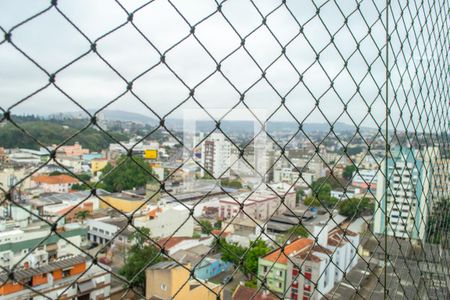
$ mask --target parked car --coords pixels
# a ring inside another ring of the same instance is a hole
[[[223,280],[222,283],[224,285],[225,285],[233,281],[233,276],[231,275],[226,276]]]

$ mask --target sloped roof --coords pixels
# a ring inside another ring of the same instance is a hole
[[[38,183],[53,184],[75,184],[79,182],[77,179],[65,174],[64,174],[52,176],[46,175],[39,175],[32,177],[32,180]]]
[[[255,289],[241,285],[239,285],[233,295],[233,300],[246,300],[250,299],[259,300],[273,300],[278,299],[280,298],[275,296],[269,292],[260,290],[259,291]]]
[[[287,262],[287,255],[295,254],[305,249],[313,244],[313,240],[312,239],[304,238],[300,238],[295,240],[284,248],[284,251],[281,251],[281,249],[277,249],[264,256],[263,259],[282,264],[286,264]]]

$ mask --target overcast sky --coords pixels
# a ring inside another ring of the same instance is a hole
[[[385,32],[374,3],[382,10],[385,1],[362,1],[360,8],[366,21],[359,12],[351,14],[356,6],[355,1],[338,1],[339,9],[332,1],[321,7],[319,19],[312,1],[287,1],[288,6],[305,31],[292,41],[299,31],[299,25],[283,5],[267,17],[267,26],[263,25],[261,14],[266,15],[280,5],[280,1],[270,0],[254,1],[256,8],[247,0],[230,0],[223,3],[222,11],[237,33],[217,10],[217,4],[211,0],[172,0],[173,5],[183,14],[185,21],[167,0],[157,0],[134,13],[133,22],[154,46],[150,45],[127,20],[127,14],[124,10],[132,11],[146,3],[138,0],[120,1],[124,9],[114,1],[60,0],[57,7],[92,41],[97,40],[98,53],[129,82],[160,61],[160,53],[166,53],[166,62],[190,88],[195,87],[195,99],[207,108],[229,109],[239,101],[239,95],[221,74],[217,73],[198,86],[207,77],[216,70],[216,61],[220,62],[223,73],[240,92],[246,91],[245,101],[251,108],[266,109],[269,115],[281,104],[280,96],[286,96],[286,105],[301,122],[315,106],[314,97],[319,97],[331,87],[329,78],[334,78],[345,65],[335,46],[346,60],[356,49],[355,39],[360,42],[360,49],[371,68],[371,74],[361,83],[360,92],[367,102],[372,103],[372,113],[380,124],[384,116],[384,102],[378,95],[377,84],[382,87],[385,76],[384,64],[378,56],[378,48],[382,48],[385,40]],[[90,49],[90,44],[54,7],[43,14],[12,31],[12,41],[47,71],[52,74]],[[56,84],[82,106],[91,109],[98,109],[126,91],[126,83],[96,54],[92,52],[56,74]],[[4,110],[47,84],[48,76],[7,42],[0,45],[0,105]],[[189,97],[189,89],[174,76],[165,65],[160,64],[134,82],[133,91],[161,117]],[[330,90],[320,99],[320,109],[331,122],[340,116],[344,107],[339,98],[346,103],[356,93],[356,86],[349,74],[359,83],[366,74],[367,66],[360,53],[356,53],[348,61],[348,70],[343,71],[334,81],[334,90]],[[16,107],[12,112],[43,114],[80,110],[54,87],[50,86]],[[49,6],[50,1],[26,0],[0,1],[0,26],[6,31],[27,18]],[[141,113],[153,117],[154,115],[131,94],[127,93],[108,108]],[[348,112],[358,124],[368,112],[360,94],[356,95],[348,105]],[[190,99],[168,117],[182,117],[182,108],[198,108],[194,100]],[[334,43],[321,53],[319,66],[312,46],[318,53],[330,42],[330,35],[321,22],[320,17],[334,37]],[[292,118],[283,107],[272,119],[290,121]],[[305,122],[324,122],[324,117],[316,109]],[[241,37],[246,37],[245,46],[257,64],[250,57],[242,47],[232,54],[240,45]],[[284,56],[272,63],[282,52],[280,44],[286,45],[286,55],[294,66]],[[261,77],[261,68],[266,70],[266,77],[276,91],[263,79],[254,85]],[[195,29],[195,36],[189,35],[190,27],[206,17]],[[302,74],[304,81],[292,90],[299,77],[294,67]],[[345,21],[343,15],[350,15],[347,25],[335,34]],[[375,126],[369,117],[362,125]],[[204,45],[213,57],[209,56],[194,37]],[[366,22],[371,26],[371,37],[366,37],[368,29]],[[126,24],[111,34],[104,35],[122,24]],[[351,123],[345,114],[339,120]],[[318,6],[328,1],[313,1]],[[269,33],[268,26],[278,40]],[[173,46],[187,36],[179,45]]]

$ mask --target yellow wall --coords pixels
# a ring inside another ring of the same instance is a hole
[[[144,199],[140,200],[134,199],[136,200],[129,200],[118,198],[116,198],[112,196],[103,196],[102,199],[106,202],[108,203],[115,208],[123,212],[132,212],[139,208],[145,201]],[[100,201],[100,208],[110,208],[107,204],[102,201]]]
[[[107,165],[108,161],[106,160],[92,160],[91,163],[91,172],[95,173],[101,170]]]
[[[210,288],[216,293],[214,293],[204,286],[202,285],[201,285],[191,290],[190,291],[188,298],[177,297],[174,299],[193,299],[216,300],[217,298],[216,294],[220,292],[220,287]],[[220,295],[220,299],[223,299],[223,292],[221,292]]]
[[[216,300],[217,298],[216,294],[212,292],[207,288],[202,285],[198,285],[195,289],[190,289],[190,284],[185,282],[189,280],[189,273],[185,268],[178,266],[173,268],[165,270],[158,270],[146,269],[146,298],[158,297],[162,299],[168,299],[183,300],[187,299],[208,300]],[[210,288],[218,293],[220,289],[220,286],[213,286]],[[221,299],[223,299],[223,293],[220,293]],[[190,268],[188,264],[186,267]]]
[[[157,159],[158,157],[158,150],[153,149],[149,149],[144,151],[144,158],[147,159]]]

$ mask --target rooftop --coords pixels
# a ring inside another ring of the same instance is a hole
[[[53,184],[75,184],[79,182],[77,179],[65,174],[64,174],[52,176],[46,175],[39,175],[32,177],[32,180],[38,183]]]
[[[285,264],[286,264],[288,260],[286,255],[296,254],[297,253],[305,249],[313,244],[313,240],[306,238],[299,238],[294,241],[288,245],[284,248],[284,251],[281,251],[281,249],[277,249],[264,256],[263,259],[278,263]]]
[[[149,267],[149,269],[156,270],[162,270],[171,269],[175,268],[179,266],[179,264],[173,261],[163,261]]]
[[[43,274],[51,272],[55,270],[63,269],[71,267],[78,264],[86,262],[86,258],[79,255],[75,256],[65,257],[49,263],[43,266],[36,268],[24,268],[18,269],[17,267],[13,273],[15,281],[21,281],[32,277],[39,274]],[[5,282],[9,279],[8,272],[0,272],[0,281]]]
[[[267,291],[252,289],[254,288],[247,287],[243,285],[239,285],[235,291],[233,295],[233,300],[246,300],[250,299],[259,300],[275,300],[280,298],[276,296]]]
[[[144,201],[145,199],[145,197],[135,194],[120,192],[116,192],[118,193],[114,193],[107,195],[113,198],[125,200],[130,201]]]

